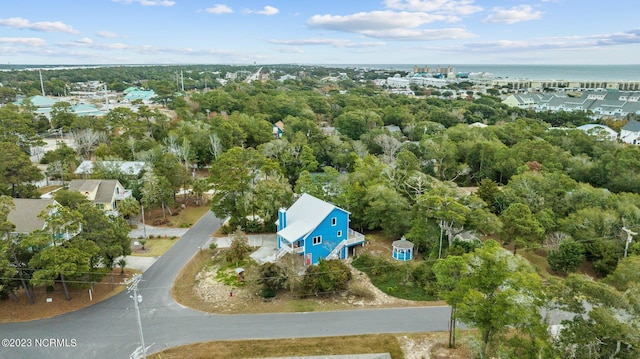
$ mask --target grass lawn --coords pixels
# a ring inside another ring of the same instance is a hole
[[[39,188],[38,189],[38,193],[43,194],[45,194],[52,191],[57,189],[61,187],[60,185],[49,185],[51,186],[47,186]]]
[[[547,279],[555,276],[548,271],[549,266],[545,257],[539,255],[532,251],[521,250],[517,253],[530,262],[530,264],[534,267],[536,271],[543,279]]]
[[[448,339],[448,332],[437,332],[435,333],[362,335],[352,336],[266,340],[224,341],[205,342],[168,349],[150,356],[148,358],[159,359],[182,358],[187,357],[196,359],[205,358],[229,359],[282,357],[319,356],[358,354],[389,353],[392,359],[411,358],[430,358],[441,352],[447,353],[451,356],[441,356],[448,358],[465,359],[472,358],[470,351],[461,346],[457,349],[444,349]],[[471,333],[459,333],[460,343],[471,337]]]
[[[158,238],[149,238],[144,246],[145,249],[143,250],[141,245],[135,246],[135,248],[132,248],[131,256],[152,257],[157,257],[162,255],[177,242],[180,238],[170,237],[162,237]]]
[[[208,205],[195,207],[189,206],[182,210],[181,210],[179,214],[170,218],[173,227],[182,228],[186,228],[190,227],[198,221],[205,213],[211,209],[211,206],[207,204]]]
[[[343,355],[356,353],[360,354],[391,353],[391,358],[404,358],[399,342],[394,335],[372,335],[368,336],[331,337],[317,338],[301,338],[295,339],[273,340],[227,341],[201,343],[168,349],[150,357],[159,359],[172,358],[211,358],[212,353],[215,353],[215,358],[222,359],[273,357],[280,356],[294,356]]]

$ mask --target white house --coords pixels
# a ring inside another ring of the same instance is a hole
[[[620,140],[624,142],[629,144],[640,145],[640,122],[634,120],[630,120],[621,130],[620,136]]]
[[[607,126],[602,125],[598,124],[588,124],[577,127],[577,129],[581,130],[585,132],[590,135],[597,137],[599,140],[603,140],[616,141],[618,137],[618,133],[614,130]]]

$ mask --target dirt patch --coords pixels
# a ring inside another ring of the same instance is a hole
[[[287,291],[280,291],[275,298],[265,300],[260,294],[260,287],[248,283],[241,287],[234,287],[223,283],[217,280],[217,274],[219,267],[215,266],[205,267],[201,272],[197,274],[193,292],[206,306],[216,312],[231,314],[232,313],[254,313],[286,311],[342,310],[358,308],[380,308],[385,307],[439,305],[444,305],[444,302],[421,302],[402,299],[390,296],[383,292],[373,285],[366,274],[349,265],[352,272],[352,277],[348,289],[330,296],[310,297],[302,299],[294,297]]]
[[[124,275],[120,275],[120,269],[115,269],[111,276],[107,276],[102,282],[93,284],[90,297],[89,288],[81,289],[69,287],[70,291],[71,300],[67,301],[61,283],[55,283],[53,292],[46,292],[46,286],[34,287],[34,305],[29,304],[28,300],[24,291],[15,292],[18,298],[18,303],[10,298],[0,301],[0,323],[17,322],[27,321],[47,318],[73,311],[95,304],[116,294],[124,290],[125,286],[120,283],[131,277],[135,271],[126,269]]]

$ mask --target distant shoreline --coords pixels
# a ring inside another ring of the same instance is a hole
[[[412,72],[415,66],[423,67],[428,66],[432,68],[452,66],[455,72],[483,73],[492,75],[496,79],[530,80],[535,81],[589,81],[612,82],[640,81],[640,65],[540,65],[518,64],[453,64],[431,63],[426,62],[417,64],[288,64],[284,63],[280,64],[77,64],[73,65],[57,64],[8,64],[0,65],[0,71],[25,70],[58,70],[81,69],[112,67],[136,67],[159,66],[174,67],[205,66],[258,67],[264,66],[283,67],[289,66],[294,67],[317,66],[333,68],[358,68],[375,70],[398,71]]]

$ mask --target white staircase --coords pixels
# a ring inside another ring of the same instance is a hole
[[[339,259],[339,255],[338,254],[347,243],[347,241],[346,239],[341,242],[327,255],[326,259]]]

